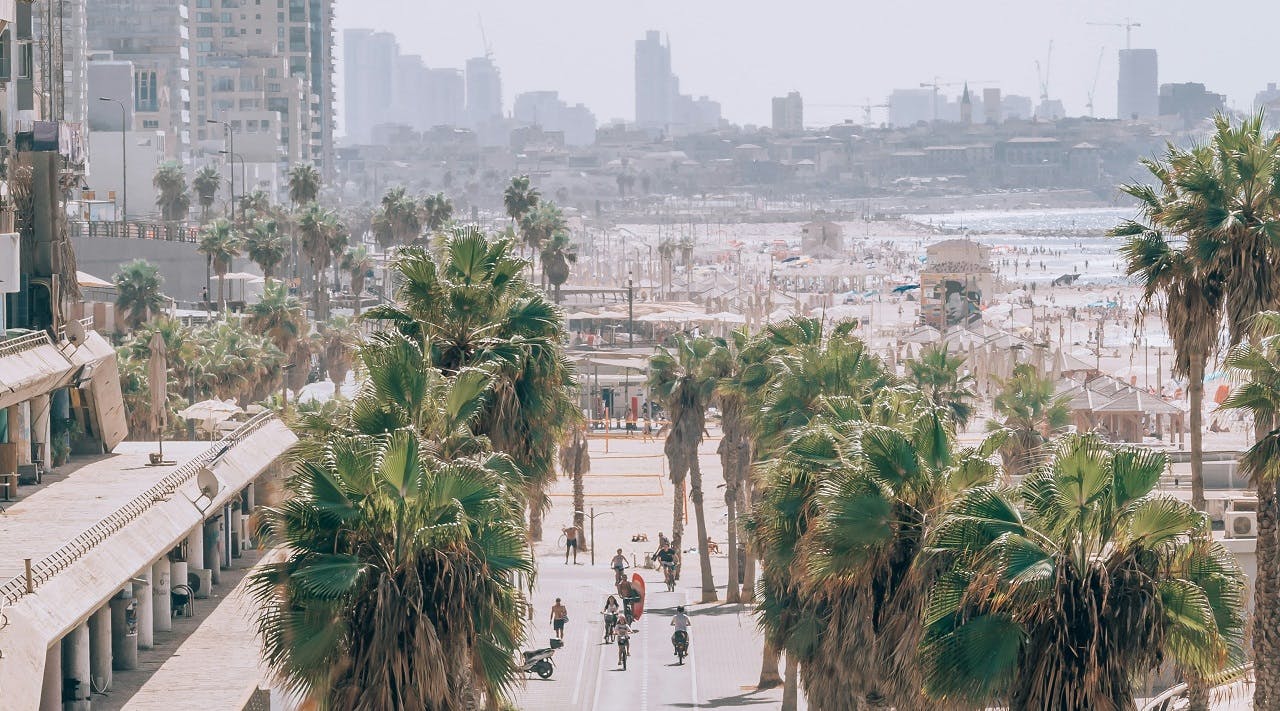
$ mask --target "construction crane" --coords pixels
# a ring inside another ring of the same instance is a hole
[[[951,87],[966,85],[980,85],[997,83],[996,80],[987,80],[951,82],[940,83],[935,75],[933,82],[922,82],[919,84],[920,88],[931,88],[933,96],[933,121],[938,121],[938,94],[940,88]]]
[[[1045,101],[1048,99],[1050,74],[1053,46],[1053,40],[1050,39],[1043,71],[1039,60],[1035,61],[1038,82],[1040,89],[1040,100]]]
[[[1130,17],[1126,17],[1123,23],[1090,22],[1085,23],[1092,26],[1113,27],[1124,28],[1126,36],[1126,49],[1131,49],[1131,32],[1133,28],[1143,26],[1138,22],[1133,22]]]
[[[484,50],[484,57],[487,59],[492,59],[492,55],[491,46],[487,39],[483,23],[482,15],[477,11],[477,17]]]
[[[1094,98],[1100,74],[1100,71],[1106,50],[1104,45],[1100,50],[1092,83],[1087,95],[1087,104],[1088,114],[1091,118],[1095,117],[1094,106]]]

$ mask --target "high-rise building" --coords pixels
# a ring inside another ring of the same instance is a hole
[[[1159,91],[1159,115],[1163,117],[1177,116],[1182,120],[1184,128],[1190,128],[1200,121],[1207,119],[1222,111],[1225,104],[1225,95],[1207,91],[1204,84],[1191,82],[1161,85]]]
[[[928,88],[914,88],[910,89],[896,89],[889,95],[888,104],[889,122],[891,126],[898,127],[910,126],[922,121],[927,122],[931,121],[935,115],[935,90]]]
[[[774,131],[786,133],[801,133],[803,129],[803,102],[800,93],[792,91],[783,97],[773,97],[772,102],[772,127]]]
[[[222,149],[226,129],[208,122],[226,122],[237,136],[262,127],[261,112],[278,113],[283,160],[313,163],[326,178],[333,174],[333,0],[277,0],[276,12],[263,11],[263,6],[237,0],[222,0],[219,10],[198,7],[214,0],[199,0],[190,25],[194,32],[194,92],[192,112],[194,139],[206,153]],[[238,154],[243,138],[235,143]],[[245,153],[246,163],[255,160]]]
[[[668,44],[663,42],[658,31],[652,30],[646,32],[645,38],[635,42],[635,120],[638,127],[646,129],[666,130],[672,119],[672,102],[678,92],[676,79],[672,73],[670,48]]]
[[[467,123],[474,128],[489,122],[501,119],[503,115],[501,76],[498,68],[489,56],[467,59],[465,72],[466,86],[466,115]]]
[[[368,143],[371,139],[373,126],[386,120],[386,110],[392,105],[394,93],[392,83],[399,50],[394,34],[368,29],[347,29],[343,34],[344,68],[344,128],[348,141],[355,143]]]
[[[1118,118],[1125,120],[1151,119],[1159,115],[1158,70],[1157,53],[1155,49],[1125,49],[1119,51],[1118,108]]]
[[[983,89],[983,95],[982,102],[984,117],[984,122],[992,124],[999,124],[1002,120],[1002,105],[1001,90],[997,87],[988,87]]]
[[[545,131],[558,131],[563,133],[565,144],[571,146],[586,146],[595,143],[596,121],[594,114],[582,104],[569,105],[561,99],[556,91],[533,91],[516,95],[513,107],[513,118],[520,123],[538,127]]]
[[[461,70],[444,68],[426,69],[425,84],[425,92],[427,99],[426,128],[441,126],[463,126],[463,116],[465,105],[465,81]]]
[[[166,158],[183,159],[187,157],[191,142],[190,125],[190,42],[188,38],[188,0],[92,0],[88,5],[88,42],[92,50],[109,50],[115,60],[132,62],[134,68],[133,109],[134,118],[131,129],[137,131],[164,131]]]

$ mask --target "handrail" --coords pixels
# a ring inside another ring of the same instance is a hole
[[[44,331],[36,331],[29,334],[25,334],[11,339],[0,340],[0,356],[14,355],[21,352],[52,343],[48,333]]]
[[[1254,663],[1251,661],[1241,665],[1227,669],[1208,680],[1215,688],[1227,686],[1246,678],[1254,670]],[[1171,687],[1142,706],[1140,711],[1161,711],[1167,703],[1188,693],[1189,687],[1185,681]]]
[[[118,509],[46,557],[31,565],[29,591],[27,574],[13,577],[0,586],[0,597],[5,604],[12,605],[24,596],[62,571],[158,503],[165,501],[176,492],[178,488],[195,477],[202,468],[219,457],[231,446],[256,431],[276,417],[272,411],[265,411],[253,417]]]

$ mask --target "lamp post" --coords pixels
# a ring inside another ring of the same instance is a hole
[[[590,507],[590,513],[579,510],[574,511],[574,514],[584,516],[590,520],[590,534],[589,545],[591,552],[591,565],[595,566],[595,543],[594,520],[597,516],[610,515],[614,515],[608,511],[603,511],[599,513],[595,512],[594,507]]]
[[[212,124],[219,124],[223,126],[228,137],[229,143],[229,150],[227,151],[230,155],[234,155],[234,131],[230,122],[213,119],[207,119],[207,123]],[[230,218],[232,223],[235,224],[235,201],[234,164],[232,164],[230,180]]]
[[[632,276],[629,271],[627,285],[628,309],[628,344],[629,348],[634,346],[634,294]]]
[[[127,122],[127,110],[122,100],[106,97],[98,97],[99,101],[116,103],[120,107],[121,115],[121,149],[122,163],[121,208],[120,221],[123,231],[127,213]]]
[[[241,170],[241,182],[242,196],[248,196],[249,192],[247,188],[245,160],[241,154],[226,150],[220,150],[219,154],[228,156],[232,166],[232,173],[234,178],[234,162],[239,159]],[[245,217],[242,212],[242,219]],[[234,191],[232,197],[234,200]]]

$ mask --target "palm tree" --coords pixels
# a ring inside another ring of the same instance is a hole
[[[185,219],[188,213],[190,205],[190,196],[185,172],[182,164],[175,161],[166,161],[159,166],[153,178],[153,185],[157,191],[156,205],[161,211],[162,219],[167,222],[175,222]]]
[[[553,203],[543,201],[523,216],[519,224],[521,237],[532,255],[538,255],[555,234],[564,232],[569,228],[560,208]]]
[[[420,407],[412,412],[402,407],[414,394],[395,387],[410,384],[400,373],[380,371],[376,357],[366,359],[371,382],[348,411],[351,419],[321,440],[304,443],[302,451],[319,455],[300,458],[291,481],[292,495],[285,504],[263,511],[262,535],[288,551],[287,558],[251,574],[249,588],[263,612],[258,626],[267,664],[297,693],[319,704],[345,709],[372,708],[392,710],[501,707],[518,677],[514,659],[524,634],[523,597],[513,581],[534,571],[534,561],[516,520],[520,503],[504,483],[511,461],[485,452],[468,431],[485,393],[463,389],[419,366],[415,382],[427,384]],[[430,414],[432,431],[426,436],[405,415]],[[462,437],[473,451],[461,454],[446,444]]]
[[[196,193],[197,199],[201,209],[201,224],[208,222],[208,214],[214,203],[221,185],[221,176],[216,166],[212,165],[206,165],[197,172],[193,180],[192,185]]]
[[[1070,422],[1070,412],[1066,399],[1055,394],[1055,385],[1050,379],[1042,377],[1031,364],[1019,364],[1014,367],[1011,377],[1002,384],[1002,390],[993,401],[994,411],[1002,420],[988,422],[988,428],[993,430],[1002,429],[1007,431],[1008,436],[1000,451],[1007,477],[1027,474],[1039,464],[1046,444],[1057,434],[1063,431]]]
[[[418,207],[415,202],[407,193],[404,187],[399,186],[390,190],[384,195],[372,220],[372,227],[375,237],[384,250],[399,244],[406,244],[418,237],[422,228]]]
[[[505,209],[510,219],[513,227],[519,226],[525,216],[540,203],[541,196],[538,190],[531,186],[529,175],[514,176],[504,192],[503,200]]]
[[[712,575],[703,502],[702,477],[698,457],[698,446],[702,443],[706,414],[716,383],[714,375],[707,366],[707,359],[717,344],[710,338],[691,338],[679,334],[670,348],[662,348],[650,358],[648,384],[655,399],[665,410],[671,423],[663,448],[668,460],[669,475],[674,487],[672,542],[676,550],[680,550],[683,533],[683,499],[686,475],[690,483],[689,497],[694,509],[702,580],[702,603],[717,601],[717,595]]]
[[[540,256],[544,278],[554,287],[553,297],[556,303],[560,303],[560,288],[568,279],[570,272],[570,263],[576,263],[577,255],[576,246],[572,245],[568,235],[563,232],[556,232],[542,248]]]
[[[292,204],[296,207],[301,207],[317,201],[321,185],[321,180],[319,172],[314,165],[298,163],[293,165],[290,169],[288,177],[289,191],[289,197]]]
[[[204,227],[201,232],[197,252],[205,255],[210,266],[219,278],[218,295],[221,311],[226,312],[225,291],[225,275],[231,271],[232,259],[241,253],[242,239],[226,219],[217,219]]]
[[[454,209],[452,201],[442,192],[424,196],[421,205],[421,216],[420,221],[428,233],[433,234],[437,232],[447,224],[452,217]]]
[[[275,220],[256,221],[247,232],[244,245],[245,253],[263,272],[265,281],[269,284],[286,257],[287,243]]]
[[[584,550],[590,550],[591,542],[586,540],[585,517],[585,498],[584,477],[590,470],[589,444],[584,426],[579,422],[575,422],[567,431],[565,441],[561,443],[559,450],[559,460],[562,473],[569,475],[573,483],[573,524],[577,531],[579,546]]]
[[[755,435],[751,413],[760,403],[758,394],[772,376],[764,361],[769,351],[763,339],[752,339],[745,327],[734,331],[724,343],[717,341],[717,346],[708,357],[708,374],[715,379],[712,401],[721,412],[722,439],[717,449],[725,482],[725,500],[727,512],[727,545],[729,552],[727,602],[738,603],[751,598],[754,592],[754,572],[739,574],[739,512],[750,507],[750,472],[754,456]],[[739,587],[740,576],[749,587],[746,595]]]
[[[301,240],[300,244],[302,252],[307,256],[311,269],[313,294],[315,299],[315,313],[319,316],[322,311],[322,294],[324,287],[323,273],[328,267],[332,258],[334,241],[337,237],[345,242],[345,227],[338,221],[336,213],[313,202],[308,205],[298,218],[297,227]]]
[[[922,351],[919,358],[905,361],[908,380],[928,398],[935,406],[947,409],[955,423],[962,429],[967,425],[973,413],[973,401],[977,399],[977,393],[973,390],[974,376],[970,373],[960,374],[966,359],[959,355],[950,355],[945,344],[936,344],[927,347]]]
[[[360,317],[361,309],[361,296],[364,292],[365,284],[368,275],[373,268],[374,262],[363,244],[352,248],[348,248],[341,258],[341,268],[349,273],[350,279],[351,291],[355,298],[354,311],[356,317]]]
[[[1013,711],[1036,709],[1134,709],[1135,680],[1171,660],[1189,677],[1205,679],[1241,658],[1245,580],[1233,556],[1212,538],[1208,517],[1180,500],[1153,493],[1166,466],[1166,456],[1147,449],[1109,446],[1095,434],[1066,436],[1054,446],[1050,460],[1017,489],[1017,499],[991,486],[970,489],[950,507],[929,539],[949,564],[935,587],[925,620],[928,628],[921,650],[928,695],[982,706],[1005,705]]]
[[[131,330],[136,329],[154,315],[162,312],[167,302],[161,291],[163,279],[157,266],[143,259],[136,259],[121,266],[120,271],[115,274],[113,280],[117,290],[116,309],[126,314],[126,323]]]
[[[324,343],[324,370],[334,385],[334,397],[341,397],[341,387],[351,369],[356,350],[361,342],[361,331],[358,322],[353,318],[335,314],[318,326]]]
[[[449,233],[437,255],[414,245],[402,249],[395,266],[402,284],[397,293],[398,305],[383,305],[370,310],[365,317],[385,320],[408,336],[419,340],[429,352],[432,365],[449,376],[471,366],[489,369],[494,375],[493,395],[477,423],[477,433],[489,437],[495,449],[512,457],[521,472],[520,486],[529,512],[531,537],[541,539],[542,515],[547,505],[546,488],[555,477],[555,445],[562,440],[564,429],[580,416],[571,395],[575,387],[572,364],[567,360],[563,344],[567,342],[562,315],[541,291],[531,286],[521,275],[526,263],[512,256],[512,244],[505,239],[489,237],[475,227],[455,227]]]
[[[289,293],[287,286],[280,281],[264,285],[264,291],[261,299],[248,307],[245,325],[252,332],[268,338],[282,353],[289,354],[293,353],[299,340],[307,334],[308,326],[302,306],[298,299]]]

